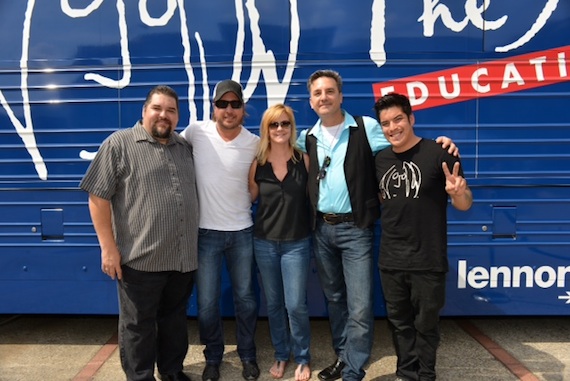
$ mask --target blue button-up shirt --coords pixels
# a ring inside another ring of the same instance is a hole
[[[357,125],[354,117],[347,112],[343,111],[345,118],[338,140],[334,146],[330,147],[323,138],[322,125],[320,118],[312,128],[301,132],[297,142],[298,147],[304,152],[306,152],[306,141],[307,133],[315,136],[317,140],[317,151],[319,168],[321,168],[326,156],[331,156],[331,162],[329,166],[326,170],[327,174],[324,178],[320,180],[319,197],[317,208],[321,213],[351,213],[352,209],[344,171],[344,161],[347,149],[349,137],[349,127]],[[368,140],[374,155],[390,145],[383,134],[381,127],[377,121],[370,117],[362,116]]]

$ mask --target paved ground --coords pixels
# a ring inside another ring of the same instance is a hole
[[[438,380],[445,381],[472,380],[499,381],[534,380],[553,381],[570,380],[570,317],[554,318],[442,319],[442,342],[438,354]],[[68,380],[73,381],[123,381],[125,378],[120,367],[116,342],[116,330],[117,318],[113,316],[96,317],[92,316],[36,316],[32,315],[16,316],[0,315],[0,381]],[[385,319],[377,319],[375,326],[375,344],[365,380],[382,381],[392,381],[395,363],[394,351],[391,345]],[[317,380],[317,373],[335,358],[331,348],[328,324],[327,320],[315,319],[312,323],[312,358],[313,380]],[[229,319],[225,325],[227,344],[224,362],[221,368],[222,380],[241,381],[241,365],[237,356],[234,337],[235,331],[233,320]],[[199,381],[204,364],[201,346],[198,339],[196,320],[188,319],[188,327],[191,343],[185,362],[185,372],[194,380]],[[257,337],[259,356],[259,364],[262,371],[260,381],[271,380],[268,371],[273,361],[266,320],[260,320]],[[284,380],[294,380],[294,363],[286,369]]]

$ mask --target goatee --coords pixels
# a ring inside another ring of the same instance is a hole
[[[166,139],[170,138],[171,134],[171,129],[169,128],[162,130],[162,131],[157,128],[156,125],[152,127],[152,136],[156,138],[162,139]]]

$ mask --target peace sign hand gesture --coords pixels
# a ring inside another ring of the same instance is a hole
[[[465,190],[467,185],[465,179],[459,175],[460,162],[455,162],[453,169],[453,173],[450,173],[448,166],[445,161],[442,165],[443,170],[446,177],[446,191],[450,196],[457,195],[462,195]]]
[[[451,173],[446,162],[443,162],[442,166],[446,179],[445,191],[450,195],[454,207],[460,210],[466,210],[470,208],[472,203],[472,195],[470,190],[467,185],[465,178],[459,175],[460,163],[456,161],[453,167],[453,172]]]

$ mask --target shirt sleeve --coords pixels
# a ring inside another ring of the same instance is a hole
[[[179,135],[188,142],[191,143],[191,138],[192,126],[190,125],[186,127]]]
[[[114,149],[112,137],[103,142],[101,146],[90,165],[80,184],[80,188],[89,193],[107,200],[111,199],[115,193],[117,185],[118,171],[120,166],[117,160],[117,156]]]
[[[367,136],[370,145],[373,153],[375,155],[380,151],[385,148],[389,146],[390,144],[386,139],[378,122],[374,119],[370,117],[363,117],[363,119]]]
[[[441,152],[440,161],[440,169],[441,167],[441,163],[446,162],[450,171],[452,171],[454,166],[456,162],[460,162],[459,175],[463,177],[464,177],[463,166],[459,157],[456,157],[451,154],[448,153],[446,149],[442,149],[442,148],[441,144],[437,143],[436,143],[438,147],[439,147]]]
[[[302,131],[301,132],[297,140],[296,145],[298,149],[305,153],[307,153],[306,146],[306,138],[308,130],[308,129]]]

